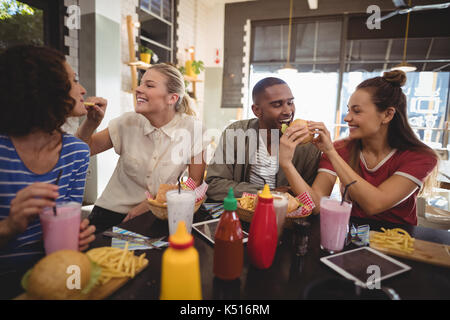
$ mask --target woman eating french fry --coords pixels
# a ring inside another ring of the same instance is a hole
[[[43,256],[44,250],[42,243],[42,228],[39,217],[45,207],[54,207],[56,202],[69,201],[82,203],[87,169],[89,164],[89,149],[86,143],[73,136],[62,131],[61,127],[70,116],[78,117],[88,113],[83,103],[86,90],[77,80],[76,75],[63,54],[51,48],[23,45],[8,49],[0,55],[0,104],[2,108],[2,114],[0,118],[0,275],[26,268]],[[85,218],[80,224],[79,250],[85,250],[94,239],[95,228],[89,225],[89,221]],[[91,98],[98,108],[105,108],[106,100],[99,98]],[[101,121],[103,114],[95,109],[89,117]]]

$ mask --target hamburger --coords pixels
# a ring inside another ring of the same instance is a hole
[[[308,129],[308,125],[306,120],[301,119],[297,119],[293,121],[288,125],[286,124],[282,124],[281,132],[284,133],[287,128],[293,126],[306,126]],[[310,134],[301,144],[305,144],[311,142],[313,139],[315,134],[311,133]]]
[[[87,299],[90,291],[96,284],[101,272],[101,267],[91,261],[86,254],[72,250],[60,250],[49,255],[43,258],[30,270],[25,274],[22,280],[22,286],[27,292],[28,297],[32,299],[47,300],[74,300]]]
[[[288,193],[286,193],[286,194],[288,198],[288,207],[287,212],[289,213],[295,210],[299,207],[300,204],[299,201],[290,194]]]
[[[165,203],[167,202],[166,198],[166,194],[168,191],[178,189],[178,187],[177,185],[167,184],[160,184],[155,200],[160,203]]]

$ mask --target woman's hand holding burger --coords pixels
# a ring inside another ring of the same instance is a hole
[[[280,144],[279,161],[281,166],[284,166],[291,162],[296,148],[300,144],[312,143],[321,151],[326,154],[327,154],[335,150],[331,138],[330,134],[323,122],[308,121],[300,119],[296,119],[288,126],[283,126],[281,130],[283,134],[280,140]]]
[[[335,150],[334,146],[332,142],[330,133],[327,129],[323,122],[318,122],[308,121],[308,128],[312,131],[317,135],[312,141],[313,144],[321,151],[326,155],[331,152]]]

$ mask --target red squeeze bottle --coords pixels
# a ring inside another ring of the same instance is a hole
[[[243,266],[243,234],[240,221],[236,214],[237,204],[237,200],[235,199],[233,189],[229,188],[228,196],[224,200],[224,211],[221,216],[215,235],[214,256],[214,262],[213,271],[216,277],[225,280],[233,280],[239,278],[241,274]]]
[[[258,201],[250,227],[248,243],[248,253],[251,263],[256,267],[260,269],[266,269],[271,266],[274,258],[277,245],[277,228],[276,217],[274,208],[272,194],[271,196],[269,185],[265,184],[263,191],[258,197]]]

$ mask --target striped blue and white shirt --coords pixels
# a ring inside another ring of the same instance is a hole
[[[15,197],[17,192],[31,184],[38,182],[49,183],[55,183],[60,169],[62,173],[59,182],[59,195],[56,202],[73,201],[82,203],[87,172],[89,163],[90,151],[88,145],[72,135],[63,134],[61,151],[59,160],[52,170],[44,174],[35,174],[26,167],[20,158],[10,138],[5,135],[0,135],[0,221],[8,217],[10,209],[10,203]],[[4,246],[0,248],[0,272],[14,269],[32,263],[42,257],[44,253],[42,238],[42,231],[39,217],[36,217],[28,226],[25,232],[12,239]]]

